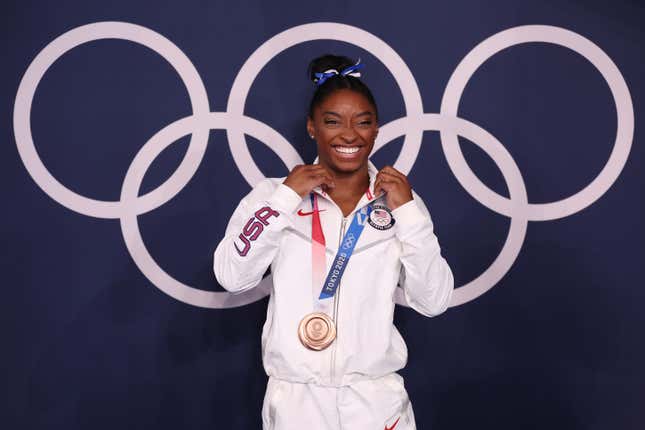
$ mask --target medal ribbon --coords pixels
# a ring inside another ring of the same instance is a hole
[[[322,229],[318,205],[317,196],[311,192],[310,197],[312,209],[312,283],[314,289],[321,285],[325,277],[326,255],[325,257],[326,244],[325,237]]]
[[[372,210],[372,205],[368,204],[357,211],[354,216],[349,228],[342,239],[341,244],[330,268],[320,293],[319,300],[323,300],[333,297],[337,290],[348,263]],[[320,284],[321,275],[324,271],[325,259],[325,241],[321,226],[317,202],[317,195],[312,193],[311,197],[312,209],[312,262],[314,286]]]

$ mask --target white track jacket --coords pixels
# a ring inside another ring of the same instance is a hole
[[[400,286],[409,305],[425,316],[436,316],[448,308],[453,288],[453,275],[441,253],[430,216],[420,197],[413,192],[414,199],[390,212],[395,221],[390,229],[378,229],[369,224],[365,226],[347,266],[330,308],[337,330],[337,339],[324,351],[312,351],[303,346],[298,337],[298,326],[303,317],[314,311],[314,291],[320,292],[322,285],[312,288],[312,209],[309,196],[304,199],[283,183],[285,178],[266,178],[242,199],[231,218],[223,238],[214,252],[214,271],[217,281],[228,291],[236,294],[257,286],[269,267],[274,278],[262,335],[263,364],[267,375],[283,380],[337,387],[383,376],[403,368],[407,361],[407,346],[393,323],[395,289]],[[318,206],[322,228],[326,241],[326,271],[331,266],[341,239],[358,209],[375,200],[385,206],[385,197],[372,195],[377,168],[369,161],[370,186],[352,213],[344,218],[340,209],[320,187],[313,189],[318,195]]]

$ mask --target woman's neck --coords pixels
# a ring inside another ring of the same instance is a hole
[[[341,209],[345,216],[352,211],[369,186],[370,180],[367,165],[354,172],[348,173],[342,172],[338,172],[330,168],[329,169],[334,176],[335,187],[326,190],[327,193]]]

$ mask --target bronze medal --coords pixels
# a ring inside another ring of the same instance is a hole
[[[304,346],[312,350],[319,351],[328,347],[334,340],[336,336],[336,330],[334,322],[327,314],[319,312],[306,315],[301,321],[298,328],[298,335],[300,340]]]

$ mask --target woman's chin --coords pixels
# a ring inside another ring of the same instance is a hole
[[[333,164],[332,168],[338,172],[347,173],[352,173],[359,170],[367,164],[367,160],[362,158],[350,159],[341,158],[339,159],[337,158],[333,160]]]

